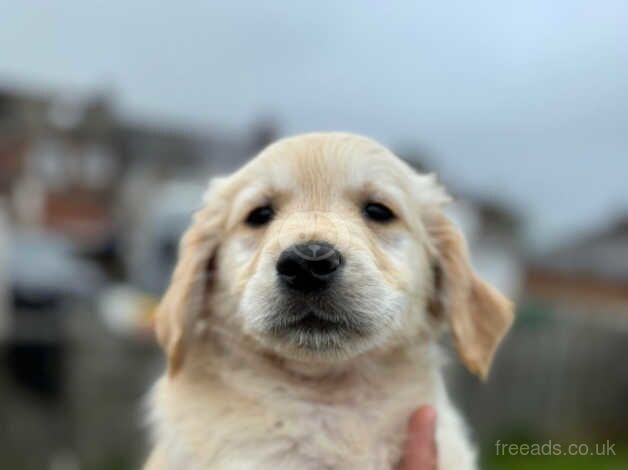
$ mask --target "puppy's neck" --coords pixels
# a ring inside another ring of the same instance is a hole
[[[285,373],[294,379],[306,382],[323,381],[336,381],[341,380],[352,373],[354,360],[338,362],[310,361],[304,361],[282,357],[272,352],[268,352],[262,355],[270,366]]]
[[[306,361],[285,357],[261,348],[253,342],[242,340],[234,348],[233,340],[215,335],[219,337],[208,338],[202,351],[194,355],[198,360],[195,376],[202,371],[210,377],[214,377],[236,391],[247,393],[246,389],[265,390],[282,390],[287,396],[312,402],[343,403],[353,400],[355,390],[367,390],[369,394],[386,396],[397,393],[396,389],[421,384],[428,390],[438,381],[440,365],[439,353],[431,341],[421,341],[379,351],[370,351],[360,356],[335,362],[310,360]]]

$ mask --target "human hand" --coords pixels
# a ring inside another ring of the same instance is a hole
[[[404,455],[404,459],[401,468],[403,470],[437,470],[437,452],[435,438],[436,412],[431,406],[423,406],[414,412],[409,421],[408,428],[408,439],[405,446]]]

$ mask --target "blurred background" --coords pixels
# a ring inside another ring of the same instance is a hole
[[[148,386],[164,365],[151,333],[151,314],[175,261],[177,241],[210,176],[234,170],[272,139],[307,130],[347,130],[375,137],[419,169],[436,172],[459,201],[451,211],[470,239],[474,263],[481,273],[518,301],[518,318],[486,384],[480,384],[453,362],[447,371],[456,400],[469,419],[486,469],[628,469],[628,54],[628,3],[620,1],[426,2],[325,1],[316,3],[219,1],[174,3],[60,0],[54,3],[4,2],[0,12],[0,469],[137,469],[146,451],[140,404]],[[616,456],[530,457],[495,455],[495,440],[510,443],[615,443]]]

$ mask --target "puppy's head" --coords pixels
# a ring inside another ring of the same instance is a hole
[[[266,148],[260,155],[232,176],[214,182],[207,193],[204,206],[197,214],[181,242],[180,258],[168,290],[158,311],[157,334],[169,357],[170,373],[174,373],[181,365],[199,322],[234,333],[283,357],[304,360],[340,361],[371,351],[406,344],[437,331],[440,323],[449,325],[462,360],[471,371],[483,377],[487,374],[494,351],[512,321],[511,303],[472,273],[463,238],[440,211],[449,198],[430,176],[418,174],[382,146],[366,138],[344,134],[313,134],[284,139]]]

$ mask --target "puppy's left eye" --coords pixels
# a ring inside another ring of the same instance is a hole
[[[268,206],[263,206],[253,209],[248,215],[245,221],[248,226],[255,227],[259,227],[264,225],[270,222],[274,215],[274,210],[271,206],[267,205]]]
[[[395,214],[386,206],[382,204],[378,203],[371,203],[366,204],[363,209],[363,211],[366,217],[376,222],[385,223],[395,219]]]

